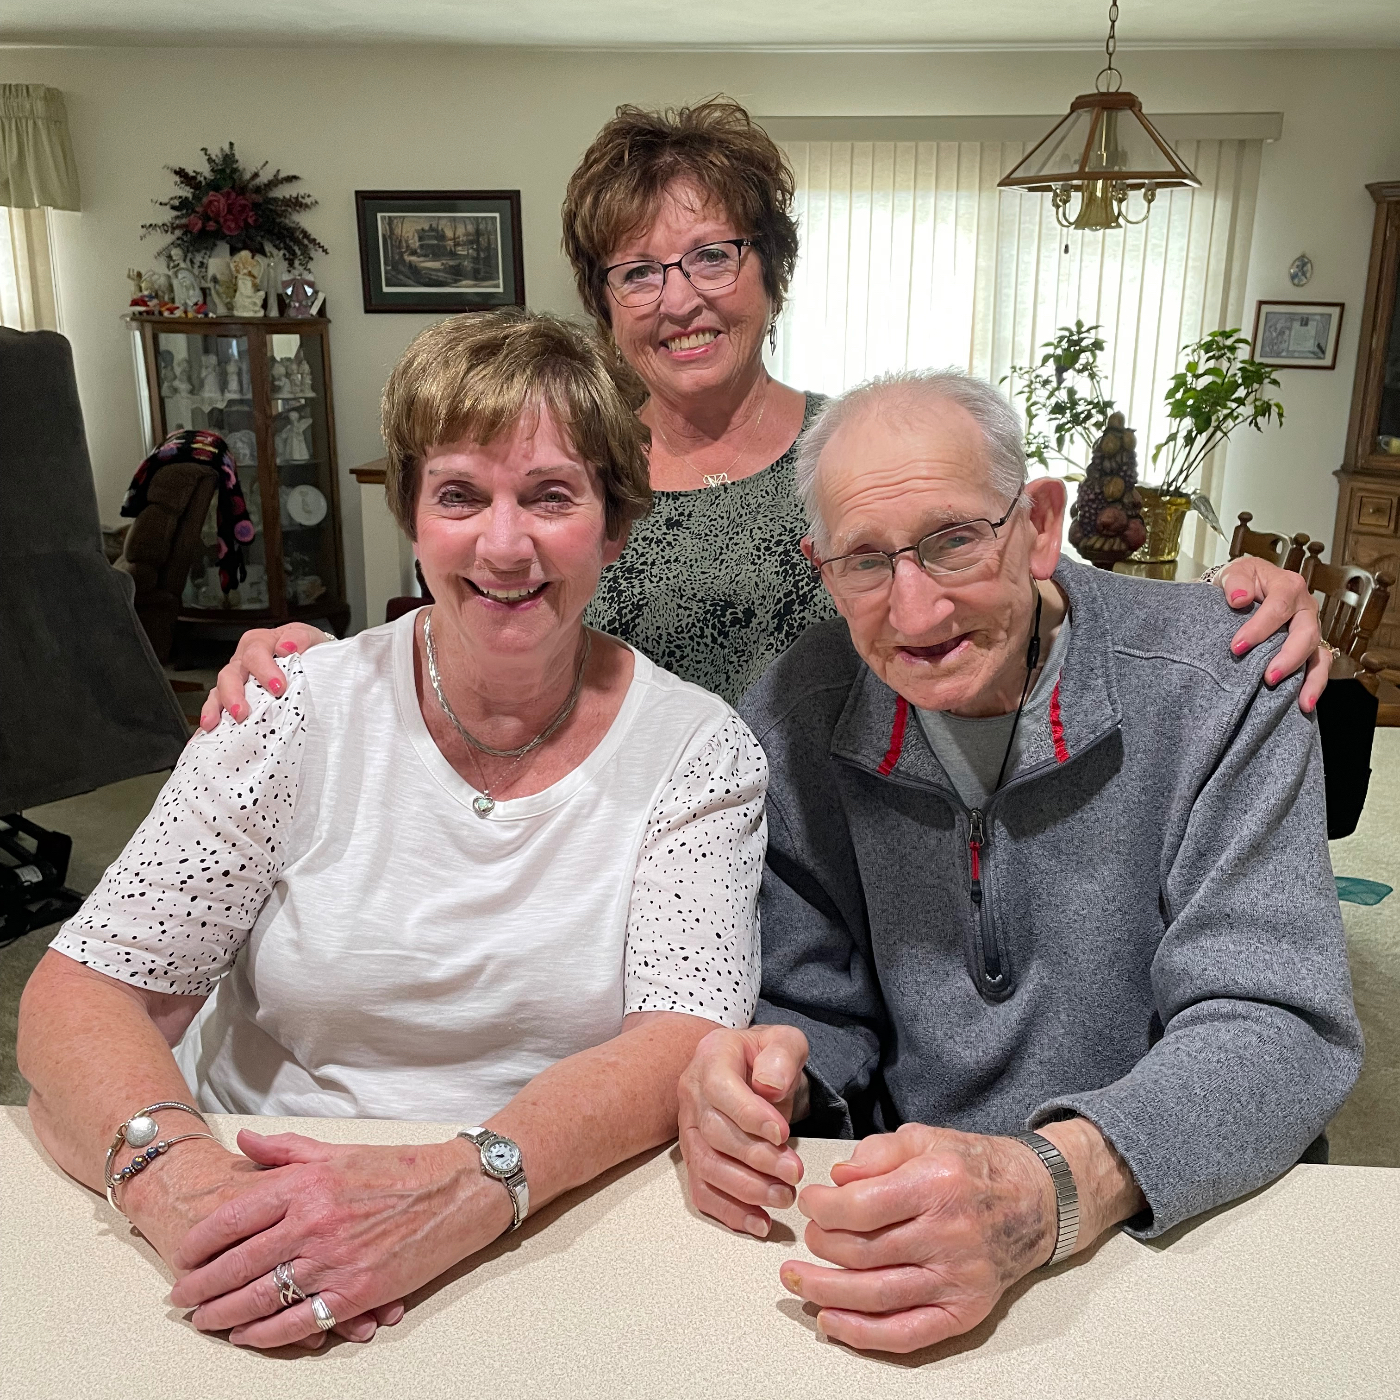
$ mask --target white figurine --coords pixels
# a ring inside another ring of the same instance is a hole
[[[171,303],[173,296],[173,284],[170,273],[156,269],[151,269],[142,275],[141,284],[142,293],[155,296],[160,303]]]
[[[272,359],[270,373],[273,393],[277,398],[288,398],[294,391],[292,383],[292,367],[285,359]]]
[[[294,409],[287,417],[287,425],[276,434],[277,455],[279,463],[303,462],[311,459],[307,444],[306,435],[312,424],[311,417]]]
[[[139,301],[143,295],[143,274],[139,269],[129,268],[126,273],[127,278],[132,284],[132,294],[131,299],[133,303]]]
[[[222,393],[220,382],[219,365],[216,355],[205,354],[202,359],[201,387],[204,396],[212,398],[220,397]]]
[[[190,395],[193,391],[188,362],[185,358],[175,358],[170,388],[171,394],[177,396]]]
[[[300,358],[295,365],[296,384],[297,392],[304,397],[314,397],[314,387],[311,367],[308,361]]]
[[[251,274],[244,272],[237,277],[237,288],[233,303],[233,314],[239,317],[259,317],[263,315],[264,293],[257,289],[256,283]]]
[[[172,299],[188,316],[195,306],[203,302],[204,298],[196,276],[186,261],[184,253],[179,247],[174,247],[167,256],[173,287]]]
[[[231,359],[224,363],[224,393],[231,397],[241,397],[243,392],[241,371],[239,361]]]

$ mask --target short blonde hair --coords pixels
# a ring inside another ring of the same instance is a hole
[[[604,497],[608,536],[615,539],[627,524],[649,512],[652,502],[647,453],[651,434],[630,409],[612,359],[590,331],[555,316],[508,309],[457,315],[426,329],[411,342],[392,371],[382,396],[381,429],[387,451],[386,492],[389,508],[410,539],[416,538],[415,517],[423,459],[431,448],[466,439],[485,446],[510,431],[524,413],[547,406],[578,454],[597,472]]]
[[[581,299],[603,329],[611,327],[611,307],[605,283],[605,262],[624,239],[654,218],[663,192],[675,179],[689,180],[725,211],[760,256],[765,287],[775,315],[781,310],[796,264],[799,234],[791,210],[795,192],[794,175],[781,149],[735,100],[719,96],[689,107],[655,112],[624,104],[601,129],[570,178],[563,207],[563,248],[572,265]]]

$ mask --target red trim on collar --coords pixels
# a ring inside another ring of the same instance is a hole
[[[909,708],[908,701],[900,694],[897,698],[896,709],[889,747],[877,770],[883,776],[888,775],[893,769],[901,755],[907,724]]]
[[[1051,695],[1049,710],[1049,719],[1056,760],[1062,765],[1069,759],[1069,752],[1064,739],[1064,729],[1061,716],[1060,703],[1060,683],[1058,678]]]

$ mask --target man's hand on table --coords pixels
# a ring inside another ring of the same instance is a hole
[[[281,1262],[293,1262],[296,1281],[308,1298],[318,1292],[336,1319],[398,1320],[402,1298],[498,1237],[512,1223],[511,1199],[501,1183],[482,1174],[476,1147],[463,1139],[418,1146],[331,1145],[294,1134],[269,1136],[243,1131],[238,1144],[253,1161],[277,1169],[262,1173],[258,1183],[193,1226],[174,1253],[175,1267],[190,1271],[172,1289],[171,1302],[195,1310],[193,1321],[200,1330],[229,1330],[233,1343],[266,1349],[319,1338],[309,1300],[282,1309],[271,1271]]]
[[[1051,1176],[1029,1146],[1013,1139],[907,1124],[895,1133],[869,1137],[857,1144],[851,1160],[832,1167],[832,1186],[808,1185],[795,1200],[808,1219],[806,1246],[836,1269],[792,1259],[779,1271],[785,1288],[820,1307],[817,1324],[824,1335],[862,1349],[909,1352],[971,1329],[986,1317],[1009,1286],[1050,1258],[1056,1243],[1057,1201]],[[695,1207],[735,1230],[765,1237],[771,1225],[767,1210],[790,1206],[804,1166],[788,1143],[789,1123],[808,1114],[807,1038],[793,1027],[771,1025],[713,1032],[702,1041],[680,1082],[680,1139]],[[1144,1199],[1124,1162],[1092,1122],[1072,1118],[1037,1130],[1057,1146],[1070,1165],[1079,1195],[1081,1250],[1109,1228],[1144,1209]]]
[[[809,1085],[804,1069],[809,1051],[805,1036],[793,1027],[769,1025],[740,1030],[718,1029],[703,1039],[679,1083],[679,1142],[686,1161],[691,1198],[698,1209],[736,1230],[764,1238],[772,1225],[767,1210],[791,1207],[804,1168],[800,1158],[787,1144],[790,1122],[807,1116]]]
[[[832,1167],[832,1186],[805,1187],[796,1204],[810,1221],[805,1234],[806,1247],[837,1269],[790,1259],[779,1270],[785,1288],[820,1307],[816,1324],[823,1335],[860,1349],[909,1352],[970,1330],[985,1318],[1008,1287],[1050,1258],[1056,1243],[1057,1202],[1049,1173],[1029,1146],[1011,1139],[908,1124],[895,1133],[864,1138],[849,1161]],[[1071,1166],[1080,1198],[1081,1224],[1078,1249],[1085,1248],[1106,1229],[1143,1209],[1144,1201],[1125,1164],[1095,1126],[1075,1119],[1038,1129],[1059,1148]]]
[[[231,1152],[211,1140],[193,1140],[179,1145],[157,1168],[134,1178],[122,1188],[121,1203],[134,1224],[179,1277],[186,1271],[179,1263],[180,1245],[193,1229],[221,1209],[237,1210],[246,1192],[266,1190],[275,1175],[240,1153]],[[396,1302],[358,1317],[347,1314],[334,1331],[350,1340],[368,1341],[380,1324],[393,1325],[403,1316],[402,1302]],[[300,1344],[314,1350],[323,1344],[326,1336],[318,1331]]]

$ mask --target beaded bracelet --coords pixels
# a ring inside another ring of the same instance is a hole
[[[177,1142],[197,1138],[213,1138],[209,1133],[194,1133],[154,1142],[159,1127],[150,1115],[162,1109],[177,1109],[191,1114],[207,1125],[207,1119],[195,1108],[179,1101],[162,1101],[140,1111],[118,1127],[106,1155],[103,1172],[107,1198],[114,1210],[121,1211],[116,1202],[114,1192],[117,1185],[124,1184]],[[138,1150],[132,1161],[114,1175],[111,1167],[117,1153],[124,1145]]]

